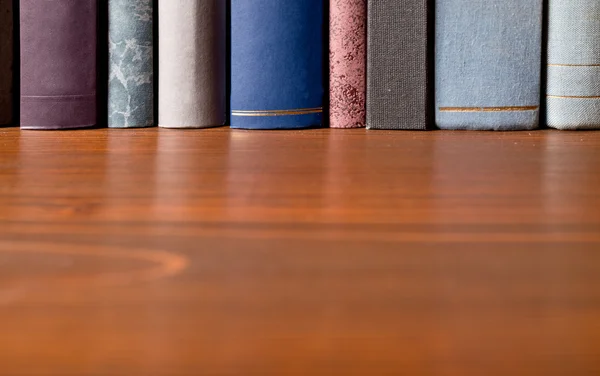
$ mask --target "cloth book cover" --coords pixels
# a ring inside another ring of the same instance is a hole
[[[0,0],[0,126],[8,125],[13,122],[13,66],[14,62],[13,53],[13,20],[14,16],[13,9],[13,0]]]
[[[367,128],[372,129],[406,129],[423,130],[427,128],[429,101],[429,81],[428,30],[428,0],[368,0],[367,59]]]
[[[116,128],[146,127],[154,125],[154,97],[153,28],[154,13],[153,4],[154,0],[108,0],[108,40],[109,62],[108,103],[108,126]]]
[[[226,121],[226,33],[227,29],[226,0],[160,0],[159,5],[159,94],[158,102],[159,126],[170,128],[203,128],[224,125]]]
[[[453,0],[436,0],[435,72],[435,96],[436,122],[438,127],[444,129],[511,130],[533,129],[538,127],[539,121],[542,32],[542,0],[513,0],[491,1]]]
[[[20,103],[21,127],[25,129],[59,129],[89,127],[97,124],[97,0],[53,0],[49,1],[31,0],[20,0],[21,57],[21,98]]]
[[[367,7],[366,0],[331,0],[330,5],[330,25],[329,62],[330,74],[329,81],[330,91],[329,96],[330,108],[329,125],[333,128],[357,128],[365,126],[366,106],[366,13]]]
[[[546,100],[546,120],[548,126],[560,129],[600,129],[600,2],[596,0],[548,0],[548,30]]]
[[[231,95],[230,99],[231,115],[231,128],[260,129],[272,129],[303,128],[321,126],[323,121],[324,73],[324,37],[325,21],[323,0],[295,0],[291,1],[273,0],[231,0]]]

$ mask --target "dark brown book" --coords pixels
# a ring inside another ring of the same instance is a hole
[[[14,40],[13,27],[14,11],[13,4],[13,0],[0,0],[0,126],[12,124],[13,120],[13,66],[14,62],[13,45]]]

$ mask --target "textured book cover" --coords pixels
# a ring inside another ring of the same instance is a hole
[[[25,129],[62,129],[94,126],[97,122],[97,5],[96,0],[54,0],[50,1],[30,0],[20,0],[21,57],[21,127]]]
[[[115,128],[145,127],[154,125],[154,85],[153,42],[153,21],[154,17],[153,0],[108,0],[108,9],[109,80],[108,85],[108,126]]]
[[[159,8],[159,126],[170,128],[203,128],[224,125],[226,120],[226,0],[160,0]]]
[[[330,89],[330,128],[357,128],[365,126],[366,100],[366,13],[367,7],[366,0],[331,0],[330,5],[330,47],[329,59],[330,77],[329,81]]]
[[[596,0],[548,0],[548,30],[546,100],[546,120],[548,126],[560,129],[600,129],[600,2]]]
[[[13,0],[0,0],[0,126],[12,124],[13,120],[13,53]]]
[[[323,64],[325,19],[323,0],[284,1],[280,0],[231,0],[231,7],[231,127],[249,129],[276,129],[303,128],[321,126],[323,121],[324,73]]]
[[[436,122],[438,127],[444,129],[511,130],[533,129],[538,127],[539,121],[542,32],[542,0],[473,1],[469,0],[436,0],[435,82]]]
[[[428,25],[428,0],[368,0],[367,83],[367,128],[372,129],[409,129],[422,130],[426,129],[428,120],[429,90]]]

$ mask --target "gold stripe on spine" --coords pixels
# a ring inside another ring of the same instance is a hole
[[[292,109],[284,110],[232,110],[232,112],[245,113],[275,113],[294,112],[313,111],[317,110],[321,110],[324,108],[322,107],[315,107],[313,108]]]
[[[314,108],[301,109],[279,110],[268,110],[254,111],[236,110],[232,110],[231,113],[232,116],[245,116],[249,117],[270,116],[279,116],[300,115],[322,113],[324,108],[320,107]]]
[[[546,97],[551,98],[564,98],[581,99],[600,99],[600,96],[566,96],[550,95],[546,95]]]
[[[600,64],[547,64],[547,66],[552,67],[600,67]]]
[[[279,116],[300,115],[315,114],[324,112],[321,110],[316,111],[295,112],[277,113],[242,113],[232,112],[231,114],[232,116],[249,117],[272,117]]]
[[[539,106],[508,106],[504,107],[439,107],[440,112],[510,112],[527,111],[531,111],[538,110]]]

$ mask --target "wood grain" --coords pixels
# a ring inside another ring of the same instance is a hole
[[[515,133],[439,132],[397,132],[350,130],[250,132],[225,129],[178,131],[162,129],[43,132],[0,129],[0,376],[116,375],[422,375],[433,376],[600,375],[600,133],[547,131]]]

